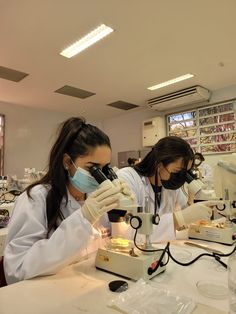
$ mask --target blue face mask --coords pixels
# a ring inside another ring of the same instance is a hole
[[[96,178],[92,177],[90,173],[82,168],[78,167],[76,167],[72,160],[72,162],[73,164],[76,169],[74,176],[69,176],[69,179],[72,185],[81,192],[84,193],[90,193],[94,191],[95,191],[99,184],[95,179]]]

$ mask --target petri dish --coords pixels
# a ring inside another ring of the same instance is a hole
[[[105,248],[108,249],[121,252],[129,252],[129,251],[132,247],[132,242],[130,240],[120,237],[116,237],[112,238],[106,239]]]
[[[206,297],[216,299],[224,299],[228,297],[228,289],[227,285],[222,282],[218,281],[210,280],[201,280],[203,281],[198,281],[196,284],[198,290],[200,294]]]

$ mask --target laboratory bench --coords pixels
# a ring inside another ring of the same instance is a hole
[[[109,302],[113,299],[118,297],[119,293],[111,292],[108,287],[110,281],[121,279],[121,277],[99,270],[95,268],[95,253],[92,253],[79,262],[68,266],[55,275],[35,278],[30,280],[26,280],[0,289],[0,314],[16,314],[20,313],[29,314],[76,314],[81,313],[104,314],[121,313],[114,309],[108,306]],[[173,294],[192,298],[197,305],[192,314],[222,314],[228,312],[228,298],[216,299],[210,298],[200,294],[196,285],[200,281],[205,280],[214,281],[216,280],[227,286],[227,270],[211,257],[204,257],[189,266],[181,266],[171,261],[166,265],[166,271],[150,280],[162,289],[167,289]],[[183,262],[187,262],[205,251],[202,249],[186,245],[183,240],[177,240],[170,243],[170,250],[175,257]],[[212,248],[228,253],[234,248],[214,243],[207,243]],[[130,290],[136,282],[125,279],[128,283]],[[197,243],[206,243],[198,240],[193,240]],[[227,258],[223,258],[223,259],[227,264]]]

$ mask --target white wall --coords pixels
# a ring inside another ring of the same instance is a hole
[[[212,93],[211,99],[210,103],[214,103],[217,102],[231,99],[235,99],[236,97],[236,85],[231,85],[233,86],[230,86],[220,89],[217,90]]]
[[[16,174],[19,178],[23,177],[24,168],[29,167],[35,167],[37,171],[44,169],[47,164],[49,151],[54,139],[55,134],[59,124],[61,122],[69,117],[68,113],[54,112],[45,110],[26,107],[0,102],[0,114],[5,114],[5,147],[4,170],[4,174]]]
[[[109,119],[103,121],[103,130],[110,138],[112,146],[112,165],[118,165],[117,156],[118,152],[127,151],[138,150],[142,149],[142,122],[147,119],[157,116],[157,112],[154,112],[145,108],[139,111],[135,112],[129,112],[125,114],[115,118]]]
[[[38,170],[42,170],[46,167],[50,148],[57,128],[60,123],[68,117],[68,114],[64,113],[54,112],[38,109],[14,105],[0,102],[0,113],[5,115],[5,147],[4,170],[4,174],[16,174],[19,178],[23,177],[24,168],[29,167],[34,167]]]
[[[137,112],[129,112],[115,118],[109,119],[103,121],[103,129],[109,136],[111,140],[113,152],[112,157],[112,164],[117,166],[117,153],[124,151],[138,150],[142,149],[142,121],[158,115],[158,112],[153,111],[144,107]],[[236,84],[213,92],[210,103],[214,103],[220,101],[236,98]],[[224,153],[219,155],[211,155],[206,157],[206,162],[213,166],[216,164],[218,159],[224,156]],[[192,108],[196,107],[195,103]],[[182,110],[178,107],[178,111]],[[185,110],[186,107],[182,109]],[[189,105],[188,108],[191,108]]]

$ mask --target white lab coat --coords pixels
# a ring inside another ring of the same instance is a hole
[[[99,232],[84,218],[80,210],[81,206],[68,192],[68,204],[62,199],[61,210],[65,218],[54,232],[51,233],[49,239],[46,238],[47,230],[46,203],[47,188],[42,185],[37,185],[31,191],[32,200],[27,196],[26,192],[22,193],[17,199],[9,225],[9,231],[6,240],[6,244],[4,254],[4,267],[7,284],[41,275],[47,275],[55,273],[65,266],[77,260],[87,253],[90,247],[94,244],[94,240],[100,238]],[[97,223],[97,227],[103,223]],[[104,220],[104,226],[107,221]]]
[[[187,206],[187,200],[181,189],[175,190],[168,190],[162,187],[160,208],[156,209],[160,217],[160,221],[159,225],[153,225],[153,233],[151,236],[151,242],[157,242],[162,241],[171,240],[176,238],[173,217],[173,212],[181,209]],[[131,167],[126,167],[118,170],[117,173],[118,177],[123,178],[128,184],[131,189],[134,193],[136,197],[137,202],[139,206],[144,206],[145,198],[147,195],[149,198],[149,207],[154,214],[155,195],[152,187],[148,178],[140,175]],[[129,229],[127,236],[132,237],[134,233]],[[144,237],[139,236],[138,240]]]

